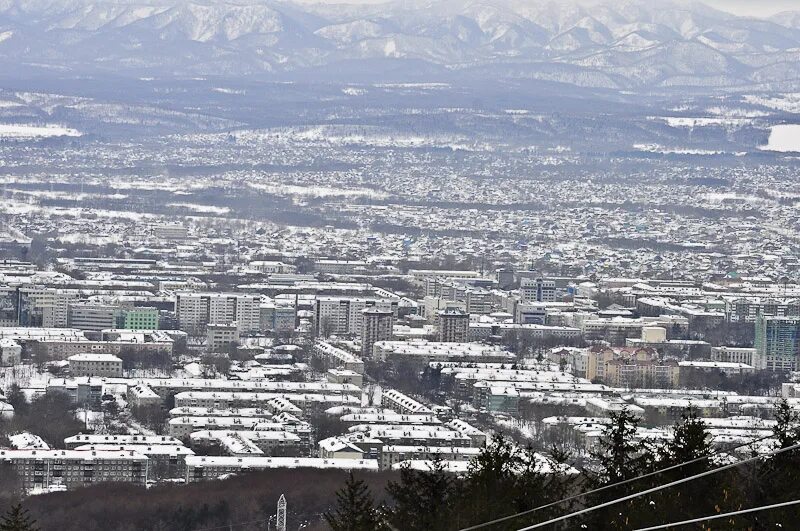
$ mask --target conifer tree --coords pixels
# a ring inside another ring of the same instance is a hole
[[[697,416],[696,408],[690,406],[688,410],[682,415],[682,421],[675,425],[672,439],[668,440],[659,450],[660,458],[657,468],[663,468],[688,462],[711,455],[710,435],[705,422]],[[696,474],[709,467],[708,459],[681,469],[685,475]]]
[[[35,525],[35,521],[29,515],[27,510],[23,509],[21,505],[17,504],[17,505],[12,506],[0,522],[0,531],[37,531],[38,529]]]
[[[387,512],[387,520],[394,528],[405,531],[447,530],[453,526],[451,518],[453,499],[453,478],[446,470],[439,456],[435,456],[428,471],[416,471],[407,466],[401,469],[399,482],[390,482],[386,490],[394,500],[394,504]]]
[[[786,399],[782,398],[777,402],[774,412],[774,418],[777,423],[773,430],[777,445],[779,449],[787,448],[800,442],[800,415],[793,410]]]
[[[477,523],[508,514],[510,510],[515,508],[516,488],[516,476],[525,464],[519,448],[511,441],[500,434],[494,434],[491,443],[483,448],[479,454],[470,462],[469,469],[460,492],[459,502],[460,506],[459,516],[471,523]]]
[[[325,519],[333,531],[372,531],[384,529],[382,519],[379,511],[376,507],[368,486],[362,481],[355,478],[351,471],[344,485],[336,494],[337,500],[337,506],[335,510],[324,514]]]
[[[618,412],[612,412],[608,423],[604,428],[600,440],[600,450],[594,454],[603,469],[602,480],[603,484],[612,484],[635,477],[648,467],[653,457],[648,448],[636,441],[636,434],[640,420],[627,407]]]

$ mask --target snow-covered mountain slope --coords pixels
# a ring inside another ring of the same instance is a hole
[[[739,18],[698,4],[644,0],[605,0],[589,6],[560,1],[500,0],[397,0],[387,4],[367,5],[296,4],[275,0],[0,0],[0,68],[44,69],[81,74],[112,72],[119,75],[154,76],[247,75],[314,77],[346,65],[346,71],[367,78],[391,71],[394,77],[415,77],[422,71],[439,75],[480,76],[491,70],[506,78],[541,79],[591,86],[629,89],[691,85],[717,86],[797,83],[796,68],[782,68],[800,49],[800,15],[784,14],[765,20]]]

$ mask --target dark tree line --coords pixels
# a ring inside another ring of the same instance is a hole
[[[612,414],[595,451],[593,465],[576,474],[554,474],[547,472],[530,449],[521,449],[501,436],[496,437],[470,465],[463,477],[447,473],[443,464],[435,459],[426,471],[402,469],[399,480],[388,483],[385,502],[377,503],[369,489],[352,477],[341,491],[335,508],[325,514],[330,527],[336,531],[361,531],[390,528],[406,531],[428,530],[445,531],[456,530],[520,513],[525,514],[487,526],[486,530],[513,530],[586,508],[594,509],[548,529],[582,529],[629,530],[692,518],[698,518],[800,498],[800,450],[763,458],[607,506],[601,504],[711,471],[720,466],[720,456],[712,450],[710,434],[705,423],[691,408],[674,427],[671,437],[663,441],[640,440],[637,436],[639,419],[626,410]],[[796,506],[780,509],[730,517],[704,525],[704,529],[742,529],[793,528],[798,514]],[[800,417],[783,401],[776,406],[775,449],[790,448],[800,443]],[[550,469],[567,468],[568,455],[553,450],[549,465]],[[364,527],[358,522],[369,522],[370,527]]]
[[[385,490],[388,499],[382,504],[376,503],[371,492],[351,477],[338,495],[337,506],[326,514],[326,520],[334,531],[364,531],[389,528],[407,531],[453,530],[506,515],[511,512],[529,510],[542,501],[555,501],[568,493],[572,480],[568,475],[552,473],[560,467],[569,468],[564,464],[566,456],[556,453],[547,463],[530,448],[522,449],[499,434],[470,464],[463,477],[450,473],[439,459],[434,459],[428,470],[417,470],[407,467],[401,468],[399,479],[389,482]],[[361,526],[359,522],[369,522],[369,526]]]

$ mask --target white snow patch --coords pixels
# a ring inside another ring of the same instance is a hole
[[[226,214],[230,212],[230,208],[226,207],[219,207],[215,206],[198,204],[190,203],[168,203],[167,206],[175,207],[184,208],[191,210],[195,212],[205,213],[222,214]]]
[[[766,96],[746,95],[742,98],[746,103],[763,106],[771,109],[793,113],[800,113],[800,93],[788,93],[781,94],[771,97]]]
[[[216,87],[211,89],[213,90],[212,91],[224,94],[235,95],[245,95],[247,91],[235,89]]]
[[[800,152],[800,125],[794,124],[787,124],[783,125],[777,125],[772,127],[768,143],[766,146],[761,147],[761,150],[787,153],[794,152]]]
[[[723,127],[740,127],[751,122],[749,119],[735,118],[718,118],[700,117],[696,118],[688,117],[666,117],[661,119],[665,120],[670,127],[679,128],[714,127],[712,126]]]
[[[248,183],[249,187],[278,195],[294,195],[320,198],[325,197],[365,197],[375,199],[382,199],[388,197],[386,193],[364,188],[351,189],[347,189],[319,186],[309,186],[307,187],[294,185],[275,184]]]
[[[634,144],[633,148],[639,151],[654,153],[667,154],[690,155],[708,156],[726,154],[722,151],[717,151],[697,149],[679,148],[670,148],[658,145],[659,144]]]
[[[37,126],[18,124],[0,124],[0,138],[26,139],[35,138],[44,138],[65,136],[70,137],[77,137],[82,136],[80,132],[74,129],[53,125]]]

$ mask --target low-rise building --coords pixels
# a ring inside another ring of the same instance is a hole
[[[186,479],[187,483],[217,478],[222,476],[253,471],[281,468],[303,468],[326,469],[378,471],[378,461],[373,459],[362,460],[358,459],[338,459],[295,457],[241,457],[219,456],[191,456],[186,459],[187,470]]]
[[[74,377],[122,377],[123,373],[123,363],[120,358],[111,354],[91,353],[75,354],[68,358],[70,374]]]
[[[0,462],[11,466],[19,479],[24,490],[31,491],[56,487],[76,488],[96,483],[119,482],[130,483],[144,486],[147,478],[148,459],[145,455],[132,451],[118,451],[38,450],[0,450]]]

